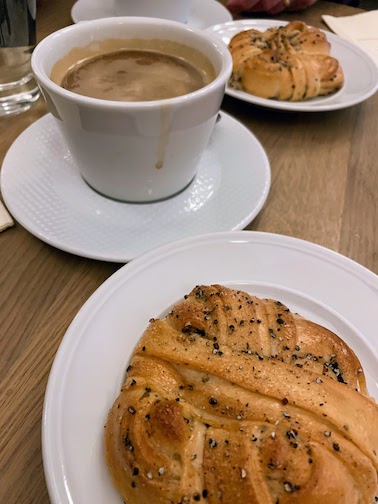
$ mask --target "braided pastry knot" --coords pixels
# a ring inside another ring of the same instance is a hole
[[[115,485],[127,504],[237,503],[256,504],[372,504],[378,489],[378,406],[367,394],[364,375],[358,359],[349,347],[332,332],[293,313],[280,302],[256,297],[217,285],[197,287],[162,320],[152,320],[133,353],[124,385],[109,414],[105,432],[106,460]]]
[[[282,27],[269,29],[265,32],[260,32],[256,30],[247,30],[234,36],[230,42],[229,47],[233,60],[233,74],[230,81],[230,85],[261,97],[281,100],[298,101],[329,94],[341,88],[344,81],[344,76],[338,61],[330,55],[330,45],[324,33],[316,28],[309,27],[304,23],[297,20]]]

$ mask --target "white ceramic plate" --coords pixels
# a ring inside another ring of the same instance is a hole
[[[208,147],[201,159],[196,178],[183,192],[167,200],[149,204],[134,204],[118,202],[99,195],[88,186],[81,177],[55,121],[51,115],[46,115],[28,128],[18,137],[9,150],[4,160],[1,172],[1,188],[4,201],[14,218],[31,233],[43,241],[62,250],[85,257],[107,261],[126,262],[156,247],[175,240],[207,232],[243,229],[258,213],[266,200],[270,186],[270,166],[264,150],[252,133],[239,122],[222,112],[220,121],[216,124]]]
[[[194,0],[193,5],[187,25],[195,28],[204,29],[214,24],[227,22],[232,20],[232,15],[225,7],[215,0]],[[117,15],[112,5],[111,0],[78,0],[73,6],[71,13],[72,20],[76,23],[78,22],[106,17],[112,17]]]
[[[361,103],[373,95],[378,90],[378,68],[369,55],[351,42],[329,32],[325,32],[331,45],[331,55],[339,61],[344,73],[345,81],[343,88],[333,95],[313,99],[301,102],[280,101],[261,98],[242,91],[227,87],[226,94],[244,101],[257,105],[280,110],[311,112],[336,110],[346,108]],[[253,28],[262,31],[272,27],[285,25],[288,23],[283,21],[256,19],[249,19],[247,20],[233,21],[213,26],[206,30],[221,38],[227,46],[233,36],[242,31]]]
[[[243,231],[204,235],[165,246],[129,263],[111,277],[93,294],[80,311],[65,334],[52,368],[46,393],[43,420],[43,460],[50,497],[53,504],[122,504],[111,482],[104,460],[103,431],[108,411],[118,394],[132,349],[148,324],[149,318],[161,316],[197,284],[219,283],[260,295],[280,300],[296,311],[336,332],[352,347],[359,357],[367,375],[370,393],[378,400],[378,359],[373,349],[378,343],[376,312],[378,301],[378,279],[373,273],[350,260],[329,250],[304,241],[279,235]]]

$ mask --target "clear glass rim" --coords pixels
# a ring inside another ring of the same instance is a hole
[[[20,79],[16,81],[11,82],[3,83],[0,82],[0,94],[2,90],[3,91],[11,90],[18,87],[26,84],[31,81],[34,77],[33,73],[30,71],[29,73]]]

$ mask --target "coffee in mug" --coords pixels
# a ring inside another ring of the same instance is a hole
[[[99,53],[93,56],[89,47],[87,56],[83,48],[80,60],[72,64],[63,76],[65,66],[64,59],[56,64],[52,72],[52,78],[64,88],[81,95],[101,99],[119,101],[151,101],[171,98],[184,95],[200,89],[215,79],[215,71],[211,63],[202,55],[191,54],[191,62],[181,54],[189,50],[177,44],[160,41],[159,48],[167,47],[171,49],[170,53],[148,49],[132,49],[128,48],[109,50],[111,46],[117,47],[117,41],[108,40],[102,45],[108,48],[108,52]],[[124,42],[119,42],[118,46],[125,46]]]

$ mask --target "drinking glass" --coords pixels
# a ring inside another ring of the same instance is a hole
[[[31,70],[31,54],[36,42],[36,0],[0,0],[0,117],[25,111],[35,104],[39,97],[39,90]]]

